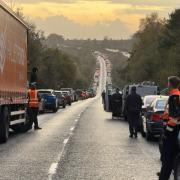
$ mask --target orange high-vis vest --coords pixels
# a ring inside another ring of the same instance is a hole
[[[172,127],[176,126],[178,124],[178,120],[171,117],[169,117],[168,125]],[[180,93],[179,89],[173,89],[170,93],[170,95],[178,95],[180,98]],[[180,101],[179,102],[180,104]]]
[[[38,92],[37,90],[31,90],[31,88],[28,92],[29,98],[28,107],[33,108],[38,108],[39,107]]]

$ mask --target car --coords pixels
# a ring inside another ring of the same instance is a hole
[[[73,88],[61,88],[60,90],[64,92],[64,91],[68,91],[70,96],[71,96],[71,100],[72,102],[76,101],[76,96],[75,92]]]
[[[71,95],[69,91],[61,91],[62,95],[64,95],[65,98],[68,105],[71,106],[72,102]]]
[[[149,107],[152,102],[157,98],[159,97],[159,98],[163,97],[161,98],[165,97],[166,99],[166,96],[154,95],[148,95],[144,97],[143,100],[142,113],[146,116],[147,107]]]
[[[64,108],[66,108],[66,99],[64,95],[63,95],[61,91],[55,90],[54,93],[58,99],[58,105]]]
[[[145,117],[146,125],[146,137],[148,141],[152,140],[154,136],[155,137],[160,136],[164,129],[165,122],[163,120],[163,116],[167,103],[168,99],[168,95],[167,97],[159,97],[154,100],[151,104],[151,105],[147,107],[147,113]]]
[[[43,101],[44,111],[50,110],[54,112],[57,112],[58,108],[59,110],[58,99],[54,93],[54,90],[50,89],[39,89],[38,91],[39,95]]]
[[[42,97],[41,100],[39,103],[39,113],[42,114],[45,112],[45,101]]]
[[[78,100],[82,100],[83,99],[82,96],[82,91],[84,90],[78,89],[76,91],[76,95]]]

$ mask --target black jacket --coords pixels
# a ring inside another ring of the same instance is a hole
[[[178,95],[171,95],[169,98],[168,102],[169,106],[169,116],[175,118],[176,118],[180,117],[180,96]]]
[[[141,97],[141,96],[136,93],[133,93],[129,95],[126,100],[126,111],[129,112],[140,112],[142,108],[143,103]]]

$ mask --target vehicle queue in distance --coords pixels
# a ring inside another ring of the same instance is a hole
[[[87,90],[83,90],[79,89],[75,90],[72,88],[61,88],[60,90],[46,89],[38,89],[38,93],[41,99],[39,107],[39,113],[52,112],[56,113],[57,112],[59,108],[66,108],[67,104],[69,106],[71,106],[73,102],[76,102],[80,100],[84,100],[90,98],[95,97],[96,94],[95,93],[92,89]]]

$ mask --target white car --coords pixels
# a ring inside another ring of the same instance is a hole
[[[154,95],[148,95],[144,97],[143,100],[143,108],[142,106],[143,113],[145,113],[147,109],[147,107],[149,107],[154,100],[158,98],[168,98],[168,96]]]

